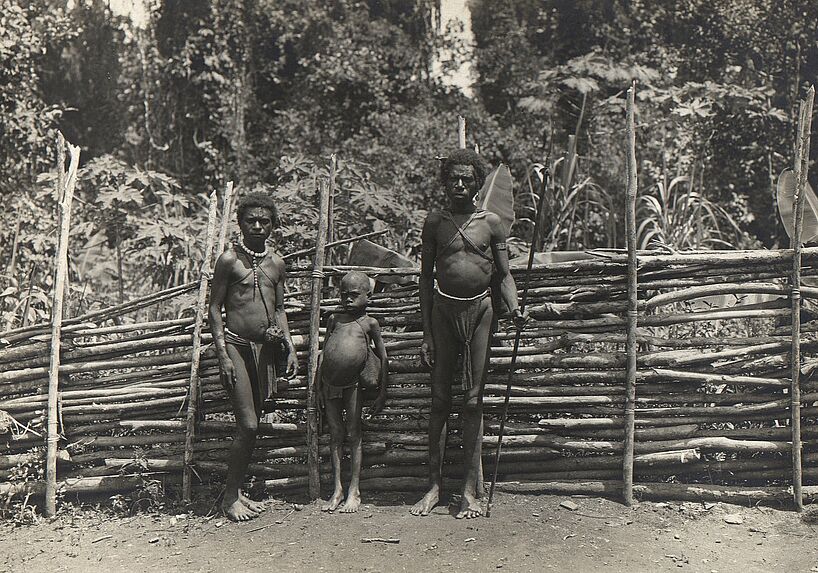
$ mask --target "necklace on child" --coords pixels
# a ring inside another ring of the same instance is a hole
[[[268,255],[268,247],[265,242],[264,250],[262,252],[258,252],[251,249],[245,244],[243,238],[238,243],[239,246],[248,257],[250,261],[252,269],[254,284],[254,294],[256,289],[257,289],[261,292],[259,281],[258,271],[259,263]]]

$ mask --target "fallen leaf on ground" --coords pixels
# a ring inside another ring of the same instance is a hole
[[[740,515],[736,514],[730,514],[724,517],[724,522],[730,524],[735,525],[739,525],[743,524],[743,519]]]

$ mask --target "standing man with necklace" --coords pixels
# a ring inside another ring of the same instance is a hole
[[[222,384],[231,398],[236,421],[236,430],[230,451],[228,471],[222,508],[227,517],[235,521],[243,521],[256,517],[264,506],[251,500],[240,491],[254,447],[263,404],[277,396],[277,377],[283,373],[276,373],[275,347],[283,342],[287,349],[286,376],[295,376],[298,367],[296,355],[283,305],[285,266],[281,257],[270,251],[266,242],[278,220],[274,203],[266,193],[250,193],[240,200],[237,209],[241,237],[233,250],[228,249],[217,260],[212,281],[209,309],[209,323],[218,357]],[[222,319],[222,307],[227,318]]]
[[[429,491],[411,509],[411,514],[426,516],[438,504],[442,486],[442,467],[448,417],[452,407],[452,385],[457,373],[458,356],[462,358],[460,377],[463,389],[462,431],[464,456],[464,474],[461,506],[456,518],[474,518],[482,514],[477,492],[481,463],[483,389],[489,361],[490,338],[494,314],[489,286],[495,273],[499,281],[500,296],[510,310],[517,325],[521,326],[525,319],[518,306],[516,285],[509,271],[505,231],[497,214],[475,208],[476,197],[486,178],[487,168],[481,157],[471,150],[459,149],[442,159],[440,177],[450,209],[430,213],[423,226],[420,289],[420,301],[424,335],[421,351],[421,361],[432,369],[431,384],[432,398],[429,428]]]

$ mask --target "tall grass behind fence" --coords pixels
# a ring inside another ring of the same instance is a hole
[[[785,499],[791,482],[790,363],[792,313],[789,302],[792,250],[771,251],[705,252],[664,255],[638,252],[638,352],[633,473],[635,496],[668,498]],[[626,256],[614,253],[587,260],[533,267],[529,297],[532,319],[524,331],[512,388],[498,487],[519,491],[554,491],[617,494],[621,489],[625,392]],[[183,469],[192,319],[111,325],[110,319],[140,306],[124,305],[119,309],[64,322],[57,419],[59,424],[58,489],[67,493],[128,491],[152,479],[175,488]],[[426,487],[427,425],[430,406],[429,374],[420,366],[421,323],[417,287],[412,284],[374,295],[369,313],[381,322],[391,367],[390,399],[383,414],[365,420],[363,490],[415,491]],[[7,343],[0,351],[0,409],[8,414],[6,434],[0,434],[0,494],[40,492],[47,405],[49,326],[1,334]],[[262,424],[250,471],[253,482],[275,494],[307,490],[309,472],[305,422],[309,314],[305,294],[287,298],[290,322],[302,368],[271,422]],[[200,372],[202,421],[198,424],[193,457],[194,484],[218,482],[225,471],[232,427],[229,404],[218,380],[218,368],[206,329]],[[806,310],[801,330],[801,400],[804,484],[818,484],[818,380],[812,376],[818,344],[818,320]],[[514,333],[502,320],[493,342],[491,369],[486,383],[484,465],[492,463]],[[453,384],[455,416],[451,419],[444,472],[455,484],[461,474],[462,453],[459,434],[460,385]],[[818,276],[818,247],[802,249],[802,278]],[[328,435],[320,435],[321,482],[330,480]],[[818,296],[818,288],[800,287],[807,309]],[[371,273],[417,274],[413,269],[361,269]],[[324,298],[322,312],[333,310],[338,300]],[[310,270],[294,270],[290,276],[307,280]],[[340,276],[349,268],[331,267],[325,273]],[[512,269],[520,285],[523,270]]]

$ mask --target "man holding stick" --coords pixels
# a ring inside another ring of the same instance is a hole
[[[227,517],[237,522],[255,518],[264,508],[262,504],[254,502],[240,491],[255,443],[263,402],[274,399],[277,393],[278,375],[276,371],[276,348],[283,346],[287,348],[286,375],[295,375],[298,367],[296,355],[283,305],[283,285],[285,277],[285,266],[281,257],[270,251],[266,243],[274,225],[278,223],[276,210],[272,199],[265,193],[251,193],[240,200],[237,209],[241,237],[233,249],[226,250],[217,260],[213,276],[209,309],[209,322],[219,361],[221,380],[232,400],[236,423],[236,430],[230,451],[228,471],[222,508]],[[222,320],[222,307],[227,319]]]
[[[459,355],[462,359],[461,379],[463,388],[462,432],[464,455],[464,479],[461,504],[457,519],[481,516],[478,487],[481,464],[483,390],[489,362],[490,336],[495,317],[490,289],[494,275],[502,298],[519,326],[526,320],[518,307],[516,286],[509,270],[504,227],[496,214],[476,208],[475,203],[488,171],[486,164],[476,152],[460,148],[442,159],[440,177],[449,203],[449,210],[430,213],[423,226],[420,295],[424,335],[421,351],[421,361],[431,368],[432,401],[429,428],[429,491],[411,509],[411,514],[426,516],[438,504],[442,486],[442,467],[446,436],[446,426],[452,403],[452,387]]]

